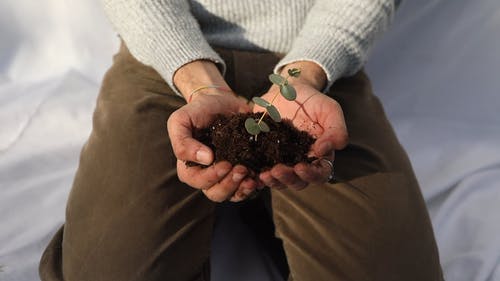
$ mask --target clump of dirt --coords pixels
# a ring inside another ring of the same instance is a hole
[[[297,130],[290,120],[285,119],[280,122],[275,122],[267,116],[263,119],[270,126],[270,132],[259,133],[257,137],[249,134],[246,130],[244,124],[246,119],[249,117],[256,119],[260,118],[261,113],[244,113],[229,116],[218,116],[208,127],[195,129],[193,133],[193,137],[211,148],[215,154],[215,162],[226,160],[233,165],[240,164],[245,166],[257,174],[270,168],[279,163],[292,166],[300,162],[312,162],[315,158],[306,156],[315,140],[315,139],[306,132]],[[192,163],[186,163],[191,166],[198,164]]]

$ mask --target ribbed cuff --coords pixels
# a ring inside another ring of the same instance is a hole
[[[337,0],[318,0],[311,10],[304,26],[295,40],[291,49],[275,68],[276,73],[285,65],[297,61],[310,61],[316,63],[323,68],[327,77],[327,84],[324,91],[328,91],[332,84],[339,78],[352,75],[359,71],[365,62],[369,50],[377,37],[386,29],[392,18],[394,10],[394,0],[347,1]]]
[[[103,0],[105,9],[111,21],[122,38],[133,56],[141,62],[154,68],[177,94],[181,96],[180,92],[176,88],[173,83],[173,76],[176,70],[188,63],[197,60],[208,60],[214,62],[224,75],[226,65],[220,56],[209,46],[202,33],[197,22],[189,12],[190,7],[187,1],[174,1],[167,5],[163,1],[147,0],[136,1],[132,0],[127,1],[117,0]]]
[[[285,65],[299,61],[309,61],[318,64],[325,72],[327,79],[327,83],[322,92],[328,92],[333,83],[338,79],[342,77],[354,74],[362,66],[362,61],[350,51],[342,43],[342,39],[333,44],[321,44],[317,45],[309,44],[302,44],[300,48],[294,48],[274,67],[274,72],[278,74]],[[307,38],[302,39],[307,41]]]
[[[153,59],[151,65],[164,79],[168,84],[178,95],[182,96],[173,83],[173,77],[176,71],[184,65],[193,61],[200,60],[208,60],[214,62],[217,66],[220,72],[224,75],[226,70],[226,64],[222,59],[208,44],[202,36],[195,36],[198,34],[190,34],[193,36],[185,39],[186,31],[177,32],[175,31],[170,31],[169,34],[159,34],[155,39],[154,45],[158,47],[152,55]],[[175,37],[173,38],[181,38],[174,44],[172,44],[170,35]]]

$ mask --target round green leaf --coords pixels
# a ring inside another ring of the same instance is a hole
[[[280,85],[284,84],[285,80],[285,78],[277,74],[273,74],[275,73],[269,75],[269,80],[273,83],[279,85]]]
[[[266,107],[266,109],[270,117],[276,122],[281,122],[281,117],[279,112],[275,106],[273,105],[269,105],[271,106]]]
[[[301,72],[301,70],[296,68],[291,68],[293,69],[288,69],[288,74],[293,77],[299,77]]]
[[[296,99],[296,92],[292,85],[286,84],[288,85],[281,85],[280,88],[280,92],[284,98],[290,101],[292,101]]]
[[[269,132],[270,130],[269,126],[263,121],[262,121],[259,123],[258,124],[260,131],[265,132]]]
[[[262,107],[265,107],[263,108],[270,106],[268,105],[272,105],[269,102],[259,97],[253,97],[252,100],[254,103]]]
[[[248,133],[252,135],[258,135],[261,131],[260,127],[259,126],[255,120],[256,119],[251,118],[247,118],[245,122],[245,127]]]

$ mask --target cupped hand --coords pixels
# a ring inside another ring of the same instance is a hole
[[[347,145],[348,137],[347,131],[343,114],[341,107],[335,100],[320,92],[314,87],[306,83],[293,83],[297,93],[297,99],[294,101],[288,101],[280,95],[276,98],[273,104],[277,107],[282,117],[292,120],[293,125],[297,127],[299,130],[306,131],[316,139],[310,151],[310,156],[319,158],[311,163],[299,163],[292,167],[281,164],[278,164],[267,171],[261,173],[259,177],[265,185],[274,188],[284,188],[289,187],[297,189],[302,189],[312,183],[324,183],[329,179],[332,173],[332,168],[325,159],[333,162],[334,158],[334,151],[342,149]],[[266,94],[262,96],[266,100],[270,101],[280,89],[274,85]],[[255,105],[254,112],[262,112],[263,108]]]
[[[192,131],[196,128],[207,127],[219,113],[225,115],[252,111],[245,99],[228,93],[200,93],[189,103],[172,113],[167,123],[168,131],[175,156],[177,157],[177,172],[180,180],[194,188],[199,189],[212,201],[221,202],[227,200],[240,201],[251,195],[260,184],[256,179],[248,178],[249,170],[240,164],[233,167],[227,160],[214,163],[214,153],[210,148],[193,138]],[[194,166],[190,167],[185,166],[187,161],[198,163],[209,167]]]

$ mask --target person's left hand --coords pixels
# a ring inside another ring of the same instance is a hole
[[[344,148],[347,144],[348,136],[343,114],[341,107],[335,100],[320,92],[314,86],[302,82],[290,83],[295,87],[297,94],[297,99],[294,101],[288,101],[279,94],[273,103],[277,108],[283,118],[291,119],[293,123],[299,130],[306,131],[316,139],[310,151],[310,155],[319,158],[311,163],[299,163],[292,167],[281,164],[277,164],[270,170],[263,172],[259,175],[260,180],[266,185],[273,188],[284,188],[289,187],[297,189],[303,189],[311,183],[322,183],[327,181],[332,173],[332,168],[328,162],[321,159],[327,159],[333,162],[334,156],[334,151]],[[279,90],[278,86],[272,86],[268,92],[261,97],[270,102]],[[254,106],[254,112],[262,112],[264,109],[258,106]]]

